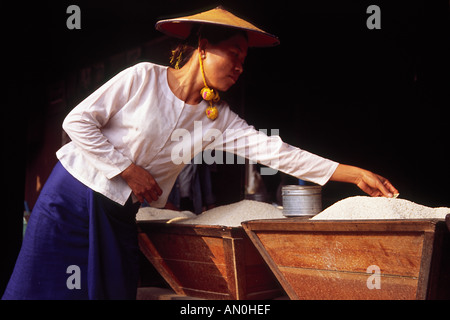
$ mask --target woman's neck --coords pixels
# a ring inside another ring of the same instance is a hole
[[[177,97],[188,104],[195,105],[200,103],[202,99],[200,95],[200,91],[204,86],[199,65],[197,62],[198,61],[197,52],[194,52],[192,58],[180,69],[168,68],[168,83],[171,90]]]

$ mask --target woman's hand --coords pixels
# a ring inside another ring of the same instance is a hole
[[[120,175],[127,183],[130,187],[137,198],[142,204],[146,199],[149,204],[150,203],[157,200],[162,193],[162,191],[156,181],[150,173],[144,169],[132,163],[128,168],[123,171]]]
[[[356,184],[359,188],[371,196],[375,197],[382,196],[391,198],[394,194],[398,193],[397,189],[385,178],[366,170],[357,167],[339,164],[337,168],[330,179],[330,180],[334,181],[347,182]]]

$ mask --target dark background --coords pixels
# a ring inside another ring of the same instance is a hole
[[[280,1],[105,1],[96,1],[59,1],[6,5],[2,14],[8,18],[2,25],[3,76],[6,83],[3,107],[3,165],[4,179],[2,231],[2,248],[0,292],[4,289],[21,244],[22,230],[23,200],[27,200],[31,207],[56,160],[54,153],[65,140],[61,128],[63,118],[76,104],[103,83],[124,68],[141,61],[167,64],[170,48],[176,43],[155,30],[154,25],[158,19],[191,14],[220,5],[280,38],[281,45],[273,48],[250,50],[243,75],[236,86],[223,96],[249,123],[260,129],[279,129],[281,136],[286,142],[339,162],[363,167],[386,177],[399,189],[401,197],[428,206],[450,206],[449,130],[448,126],[449,88],[449,1],[312,1],[308,2]],[[242,166],[224,166],[215,171],[215,190],[221,203],[239,200],[242,196]],[[362,193],[354,186],[331,182],[323,188],[324,200],[332,203],[342,198]],[[377,4],[381,10],[381,30],[369,30],[366,26],[367,6]],[[81,30],[68,30],[66,9],[73,3],[81,8]],[[281,179],[280,175],[265,178],[269,191],[273,192]]]

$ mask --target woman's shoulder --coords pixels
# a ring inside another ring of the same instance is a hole
[[[237,116],[237,114],[226,100],[220,100],[216,105],[219,110],[219,112],[222,111],[222,112],[227,114],[227,116],[231,116],[233,117]]]
[[[222,100],[220,100],[216,105],[218,109],[219,115],[218,120],[217,118],[216,123],[217,121],[219,126],[224,126],[222,127],[227,128],[237,121],[241,120],[240,116],[238,115],[226,101]]]
[[[125,81],[131,81],[135,85],[147,85],[153,82],[157,82],[161,81],[166,78],[167,66],[159,65],[154,63],[148,62],[140,62],[125,69],[115,76],[116,79],[121,79]]]
[[[160,75],[164,74],[164,72],[168,67],[149,62],[141,62],[134,65],[124,69],[114,76],[110,81],[113,82],[120,81],[126,79],[130,79],[132,78],[136,80],[140,79],[144,80],[145,79],[157,77]]]
[[[140,62],[129,68],[132,70],[139,73],[140,72],[155,72],[159,73],[164,72],[167,68],[167,66],[165,66],[157,64],[150,62]]]

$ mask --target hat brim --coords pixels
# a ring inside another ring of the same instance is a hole
[[[195,24],[207,24],[239,29],[247,32],[248,38],[248,43],[249,47],[269,47],[277,45],[280,43],[279,39],[274,35],[268,33],[254,26],[248,22],[240,18],[221,8],[215,8],[215,9],[191,16],[162,20],[158,21],[155,25],[156,29],[170,36],[182,39],[186,39],[190,34],[192,29]]]

